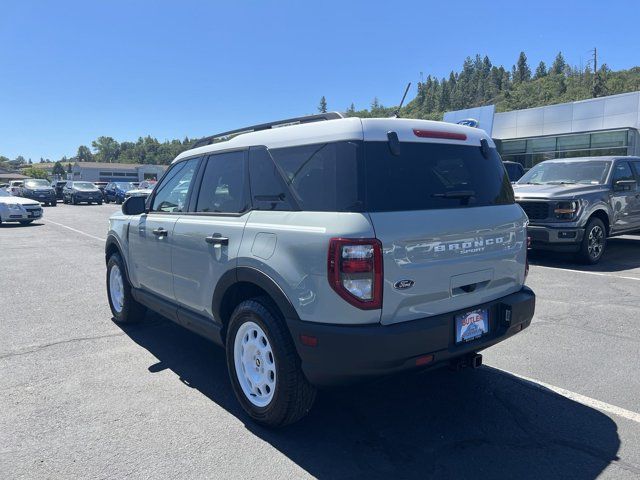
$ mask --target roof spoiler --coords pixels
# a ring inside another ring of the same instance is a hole
[[[291,118],[245,127],[238,129],[215,134],[198,140],[191,148],[195,148],[229,140],[233,137],[241,134],[270,129],[286,126],[345,118],[340,112],[328,112],[318,114]]]

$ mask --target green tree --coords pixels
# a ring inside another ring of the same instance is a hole
[[[96,152],[95,158],[101,162],[113,163],[118,161],[118,157],[120,148],[119,143],[111,137],[101,136],[92,142],[92,147]]]
[[[561,52],[559,52],[556,57],[553,63],[549,73],[557,75],[564,74],[567,65],[565,60]]]
[[[350,117],[353,116],[355,116],[355,106],[353,102],[352,102],[349,107],[346,111],[346,115]]]
[[[63,177],[65,174],[65,170],[60,161],[56,161],[53,168],[52,173],[54,175],[58,175]]]
[[[84,145],[80,145],[78,148],[76,156],[76,160],[80,162],[85,162],[92,161],[93,159],[93,155],[89,148],[88,147]]]
[[[327,104],[325,96],[322,96],[319,103],[318,110],[321,113],[326,113],[327,111]]]
[[[39,178],[46,179],[48,176],[46,171],[42,169],[40,169],[33,167],[29,167],[22,170],[22,173],[27,176],[31,178]]]
[[[527,63],[527,58],[525,52],[520,52],[520,54],[517,62],[516,73],[516,81],[521,83],[531,80],[531,71]]]
[[[544,77],[547,75],[547,70],[546,65],[544,61],[541,61],[536,69],[534,78],[537,79]]]

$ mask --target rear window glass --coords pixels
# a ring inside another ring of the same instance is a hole
[[[365,142],[364,151],[365,159],[366,211],[397,211],[443,209],[508,204],[514,203],[513,191],[496,149],[490,149],[488,158],[483,157],[479,146],[474,146],[428,143],[401,143],[400,156],[391,155],[387,142]]]

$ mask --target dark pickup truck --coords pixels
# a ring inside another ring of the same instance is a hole
[[[561,251],[575,253],[582,262],[592,264],[599,262],[605,250],[608,237],[640,231],[640,157],[593,157],[547,160],[533,167],[514,185],[515,198],[530,219],[528,231],[533,249]]]

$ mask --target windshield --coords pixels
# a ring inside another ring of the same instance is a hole
[[[75,188],[84,189],[94,189],[96,188],[95,185],[89,182],[74,182],[73,185]]]
[[[29,188],[48,187],[50,187],[50,183],[43,179],[34,179],[32,180],[26,180],[25,182],[25,186]]]
[[[134,184],[130,182],[115,182],[115,185],[120,189],[126,191],[128,191],[136,188]]]
[[[521,178],[523,171],[523,169],[520,165],[516,164],[511,164],[505,163],[504,165],[510,179],[510,180],[514,182]]]
[[[601,184],[605,182],[611,163],[610,161],[575,161],[567,162],[547,161],[539,164],[534,167],[521,178],[517,183],[522,184]]]

